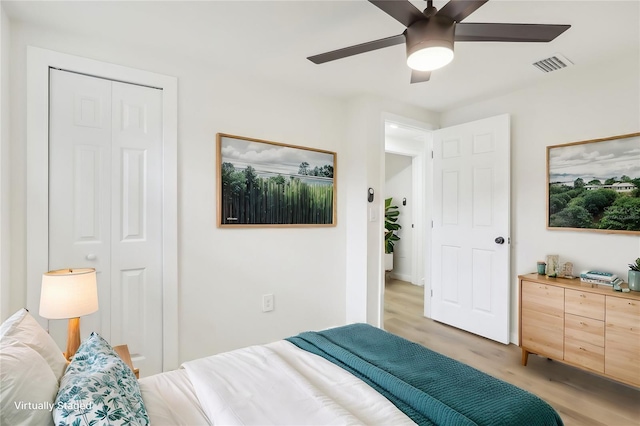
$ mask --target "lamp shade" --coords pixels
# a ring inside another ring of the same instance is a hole
[[[96,312],[98,308],[98,302],[96,272],[94,268],[79,268],[77,269],[65,269],[50,271],[43,274],[41,292],[39,313],[42,317],[50,319],[61,319],[76,318]]]

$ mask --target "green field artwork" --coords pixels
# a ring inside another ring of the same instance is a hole
[[[640,133],[547,147],[548,181],[548,229],[563,228],[614,233],[640,233]]]
[[[335,175],[336,155],[332,152],[222,134],[217,134],[218,149],[219,207],[219,226],[335,226]]]

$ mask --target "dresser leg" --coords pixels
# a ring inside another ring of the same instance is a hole
[[[521,361],[523,366],[525,366],[527,365],[529,352],[522,348],[522,361]]]

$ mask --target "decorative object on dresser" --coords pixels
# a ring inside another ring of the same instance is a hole
[[[519,276],[520,297],[519,304],[519,345],[522,350],[522,364],[527,365],[529,353],[536,354],[596,373],[632,386],[640,387],[640,294],[614,292],[610,286],[603,286],[560,278],[549,278],[534,273]]]
[[[218,133],[217,144],[218,227],[321,227],[336,226],[336,153],[334,152]]]
[[[80,344],[80,317],[96,312],[98,308],[98,299],[96,273],[95,268],[77,268],[75,269],[63,269],[51,271],[43,274],[39,312],[42,317],[50,319],[68,319],[68,332],[65,356],[68,361],[72,359]]]
[[[640,233],[640,221],[637,214],[632,214],[640,209],[640,169],[638,165],[640,154],[640,132],[623,135],[547,147],[547,229],[636,234]]]
[[[566,262],[561,264],[559,270],[559,274],[557,274],[561,277],[570,278],[568,279],[574,278],[573,273],[573,263],[571,262]]]
[[[556,277],[558,272],[559,264],[559,255],[547,255],[546,258],[546,275],[550,277]]]
[[[640,291],[640,258],[637,258],[634,263],[629,264],[628,279],[628,285],[630,290],[636,291]]]
[[[591,271],[585,271],[580,274],[580,281],[587,283],[594,284],[610,286],[618,286],[623,283],[623,280],[621,279],[615,274],[609,272],[599,271],[589,270]]]

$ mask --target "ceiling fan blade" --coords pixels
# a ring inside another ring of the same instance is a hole
[[[364,43],[336,50],[329,52],[308,57],[308,59],[316,64],[320,64],[331,61],[359,54],[383,48],[405,43],[405,33],[386,38]]]
[[[458,23],[455,28],[455,41],[514,42],[547,42],[551,41],[571,27],[570,25],[544,24],[520,24],[498,23]]]
[[[425,19],[425,15],[407,0],[368,0],[373,4],[392,17],[401,23],[406,27],[408,27],[417,21]]]
[[[410,83],[412,84],[417,83],[429,81],[431,73],[431,71],[424,71],[412,70]]]
[[[446,16],[452,19],[457,22],[461,22],[463,20],[487,2],[488,0],[469,1],[465,0],[450,0],[447,4],[440,9],[437,14],[442,16]]]

